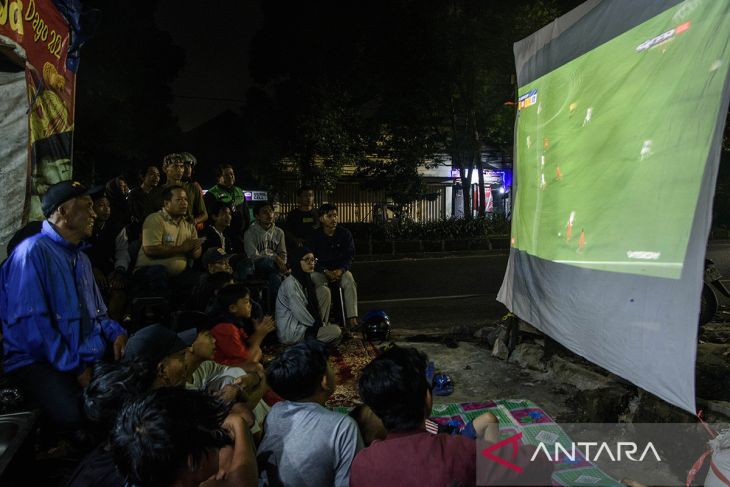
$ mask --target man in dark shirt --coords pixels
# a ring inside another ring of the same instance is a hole
[[[198,233],[200,237],[207,238],[203,245],[203,252],[210,248],[224,248],[228,254],[244,253],[243,235],[232,230],[231,228],[233,215],[234,213],[231,206],[213,198],[207,206],[209,217],[203,230]]]
[[[126,290],[128,278],[127,273],[129,269],[131,259],[129,249],[126,228],[110,218],[113,213],[109,201],[105,192],[99,192],[92,195],[96,217],[92,236],[86,240],[88,247],[84,249],[92,264],[92,270],[98,286],[102,292],[108,305],[108,313],[111,318],[118,321],[122,321],[126,305]]]
[[[143,222],[148,215],[160,209],[155,207],[151,199],[150,194],[158,185],[160,181],[160,172],[158,168],[152,165],[147,167],[139,173],[140,186],[131,190],[127,198],[127,202],[129,209],[131,220],[133,230],[128,233],[132,241],[141,239],[141,230]]]
[[[338,225],[338,213],[336,205],[329,203],[324,203],[319,210],[319,216],[320,228],[314,232],[310,238],[307,246],[311,249],[318,260],[311,277],[317,287],[325,286],[329,283],[338,283],[343,292],[346,321],[344,325],[347,331],[354,329],[358,326],[358,319],[357,286],[351,271],[351,267],[355,252],[355,247],[352,235],[347,229]]]
[[[245,255],[243,236],[240,232],[236,232],[231,229],[233,215],[235,214],[231,206],[213,198],[207,206],[210,217],[199,236],[205,238],[203,245],[203,255],[209,249],[223,248],[227,254],[235,254],[239,257],[230,261],[237,279],[244,280],[254,273],[254,263]]]
[[[303,186],[297,191],[298,199],[298,207],[290,211],[286,218],[285,231],[287,242],[287,246],[291,248],[301,247],[311,236],[319,226],[319,216],[316,208],[314,208],[314,189],[308,186]]]
[[[217,166],[216,173],[217,184],[210,188],[207,192],[205,196],[206,205],[216,200],[230,207],[232,215],[230,227],[231,232],[241,238],[252,222],[254,218],[247,203],[243,190],[239,187],[235,186],[236,178],[234,168],[229,164]]]

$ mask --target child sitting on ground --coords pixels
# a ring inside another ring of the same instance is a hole
[[[443,433],[458,434],[475,440],[479,439],[488,442],[495,443],[499,438],[499,431],[498,420],[494,414],[487,412],[475,418],[459,431],[439,424],[429,419],[426,420],[426,431],[433,434]],[[355,419],[366,447],[378,440],[385,440],[388,433],[381,419],[365,404],[360,404],[350,411],[349,416]]]
[[[206,391],[233,405],[234,412],[242,412],[244,407],[252,411],[256,418],[252,423],[251,429],[254,434],[258,432],[269,407],[260,400],[267,388],[263,370],[260,365],[251,367],[248,373],[241,368],[222,365],[212,361],[215,351],[215,340],[202,322],[201,328],[186,330],[177,334],[168,328],[160,325],[151,325],[140,330],[131,337],[126,348],[124,360],[146,362],[152,367],[155,377],[152,384],[153,389],[163,386],[184,386],[189,389]]]
[[[216,394],[224,401],[232,403],[241,403],[254,413],[255,420],[251,428],[254,438],[258,442],[265,417],[270,409],[262,398],[268,387],[266,383],[263,368],[258,364],[249,366],[245,372],[243,368],[220,364],[213,361],[216,349],[216,340],[210,331],[205,329],[199,329],[195,340],[185,351],[184,361],[186,366],[187,374],[185,387],[189,389],[203,390]],[[239,412],[235,405],[232,411]]]
[[[387,433],[385,440],[374,442],[367,448],[359,452],[352,463],[350,487],[419,487],[425,485],[447,485],[451,482],[472,485],[477,477],[477,443],[465,435],[432,434],[426,427],[425,422],[432,412],[432,383],[427,376],[428,358],[416,349],[395,346],[382,353],[363,369],[359,382],[360,397],[382,421]],[[553,465],[544,459],[532,463],[530,454],[534,452],[534,447],[521,446],[515,453],[511,462],[522,469],[519,474],[494,462],[488,462],[479,477],[479,485],[550,485]],[[495,416],[488,414],[473,423],[473,437],[479,436],[490,441],[497,439],[498,427]]]
[[[265,422],[264,436],[259,448],[259,464],[270,485],[288,485],[302,487],[348,486],[351,463],[357,451],[363,447],[356,423],[351,417],[327,409],[324,405],[336,388],[334,372],[329,364],[326,345],[316,340],[308,340],[290,347],[271,362],[267,368],[267,379],[272,389],[285,399],[273,406]]]
[[[217,343],[214,359],[215,362],[227,365],[240,365],[245,363],[254,364],[260,362],[262,357],[261,344],[267,335],[275,329],[275,323],[271,316],[264,316],[261,307],[251,300],[249,289],[241,284],[233,284],[219,290],[216,300],[216,306],[218,314],[215,319],[216,325],[210,330]]]

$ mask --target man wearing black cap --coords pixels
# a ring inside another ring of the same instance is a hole
[[[248,374],[243,368],[227,366],[213,362],[215,350],[215,339],[209,330],[213,322],[197,322],[197,327],[177,333],[159,324],[154,324],[141,329],[130,338],[124,357],[125,361],[144,362],[155,368],[152,388],[184,386],[189,389],[203,390],[217,395],[225,400],[245,403],[258,419],[252,429],[252,433],[257,433],[260,429],[260,424],[268,409],[265,404],[260,404],[261,398],[267,387],[263,377],[263,368],[253,366]]]
[[[152,388],[184,385],[187,377],[187,368],[185,362],[185,350],[192,345],[196,338],[198,331],[194,328],[177,333],[159,324],[153,324],[141,329],[131,337],[125,351],[124,360],[134,362],[143,362],[154,368],[154,380]]]
[[[201,264],[208,274],[213,274],[217,272],[223,272],[232,273],[232,269],[229,261],[232,256],[226,253],[223,248],[209,248],[204,253],[201,259]]]
[[[25,240],[16,247],[0,271],[0,315],[4,338],[4,371],[42,410],[59,433],[72,435],[83,428],[84,417],[81,405],[81,391],[89,381],[91,364],[108,354],[120,359],[127,340],[125,329],[107,316],[107,309],[94,279],[89,259],[82,251],[82,241],[92,235],[95,217],[90,191],[78,182],[66,181],[51,186],[43,197],[42,208],[47,220],[43,222],[41,232]]]

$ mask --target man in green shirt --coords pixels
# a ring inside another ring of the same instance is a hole
[[[243,191],[240,187],[234,185],[235,181],[235,172],[233,168],[230,164],[219,165],[216,171],[216,175],[218,183],[214,186],[210,188],[206,194],[206,200],[214,199],[233,209],[230,230],[233,234],[241,236],[249,226],[253,219]]]

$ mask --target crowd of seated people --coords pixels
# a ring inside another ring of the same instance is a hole
[[[94,224],[92,235],[83,239],[82,251],[89,257],[95,282],[108,308],[108,316],[128,329],[137,328],[134,302],[140,298],[161,298],[172,311],[180,309],[206,311],[213,296],[206,279],[217,271],[231,273],[234,281],[248,283],[254,300],[270,315],[283,314],[276,335],[288,343],[302,339],[306,328],[313,328],[306,336],[319,336],[329,342],[349,337],[350,330],[358,327],[357,288],[350,268],[355,252],[352,236],[344,227],[337,225],[337,207],[331,204],[323,205],[321,213],[314,207],[314,190],[310,187],[299,188],[299,205],[282,219],[283,228],[278,227],[274,203],[261,202],[249,207],[242,189],[236,185],[235,171],[231,165],[221,165],[216,169],[217,184],[204,192],[193,178],[195,157],[188,153],[166,155],[159,167],[151,165],[140,171],[137,187],[131,188],[124,177],[115,177],[105,184],[87,191],[93,202]],[[8,247],[8,256],[23,239],[41,232],[41,222],[32,222],[15,235]],[[287,253],[303,247],[310,251],[306,258],[316,262],[313,271],[303,260],[289,258]],[[344,328],[344,334],[329,326],[333,299],[343,309],[346,320],[333,312],[333,319]],[[280,298],[279,289],[284,282],[286,288]]]
[[[357,324],[357,288],[351,269],[355,251],[351,233],[338,224],[337,206],[328,203],[315,210],[313,188],[299,189],[299,206],[288,215],[284,229],[277,227],[273,203],[261,202],[249,209],[230,164],[218,168],[218,183],[205,194],[191,176],[196,158],[185,153],[166,156],[161,167],[145,167],[138,187],[130,189],[125,179],[118,176],[99,189],[68,181],[50,187],[42,202],[46,221],[20,231],[0,271],[0,317],[2,321],[4,374],[42,411],[45,446],[62,445],[69,451],[85,454],[67,485],[294,485],[299,486],[435,485],[424,478],[473,483],[475,439],[423,436],[431,399],[423,357],[414,350],[395,349],[376,358],[359,379],[363,404],[348,417],[323,406],[337,386],[328,348],[349,337]],[[163,301],[168,312],[147,312],[132,320],[129,310],[146,299]],[[345,321],[339,327],[329,321],[334,291],[342,296]],[[265,365],[262,348],[266,340],[278,340],[286,349]],[[494,417],[474,422],[476,435],[492,441]],[[445,461],[434,466],[429,458],[438,453]],[[385,457],[400,457],[396,470]]]

